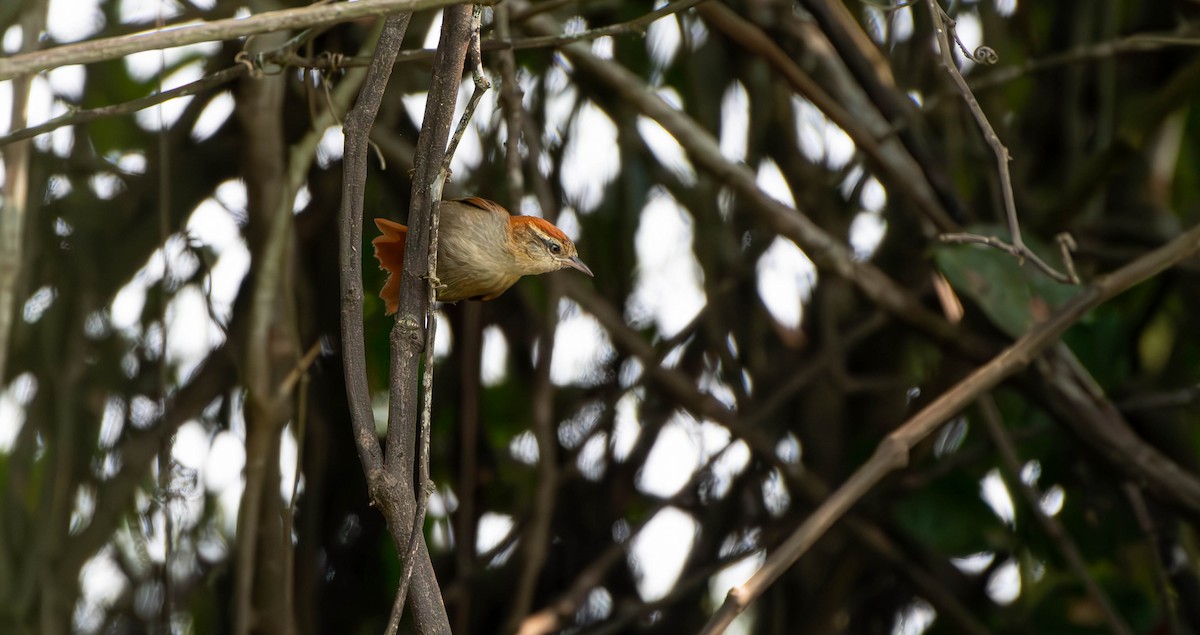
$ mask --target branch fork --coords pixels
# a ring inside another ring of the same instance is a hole
[[[1012,160],[1010,153],[993,128],[954,61],[952,55],[951,36],[966,56],[977,63],[992,64],[999,60],[995,50],[985,46],[978,47],[974,52],[969,52],[955,30],[955,23],[935,0],[926,0],[938,42],[943,65],[961,93],[968,108],[974,117],[996,158],[1007,224],[1011,235],[1011,245],[996,237],[988,237],[965,233],[944,234],[938,237],[944,243],[976,243],[999,249],[1017,258],[1022,264],[1026,258],[1048,276],[1063,284],[1080,284],[1070,254],[1070,247],[1075,242],[1068,236],[1066,240],[1059,239],[1066,273],[1060,272],[1043,260],[1024,243],[1017,213],[1008,163]]]

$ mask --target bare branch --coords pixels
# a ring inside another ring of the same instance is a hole
[[[1155,524],[1151,517],[1144,497],[1140,489],[1131,482],[1127,482],[1122,486],[1138,524],[1146,540],[1146,547],[1152,555],[1149,561],[1154,580],[1155,589],[1162,604],[1161,610],[1167,623],[1167,632],[1171,635],[1182,635],[1185,631],[1180,622],[1176,597],[1171,587],[1166,569],[1164,565]]]
[[[1066,284],[1080,284],[1070,253],[1075,242],[1068,234],[1060,234],[1058,242],[1061,254],[1067,269],[1067,273],[1061,273],[1045,262],[1033,251],[1026,246],[1019,247],[1014,244],[1007,243],[998,237],[962,232],[941,234],[937,237],[941,242],[953,244],[979,244],[997,249],[1006,253],[1021,261],[1028,259],[1033,265],[1055,281]]]
[[[871,458],[862,466],[808,518],[746,583],[731,590],[725,602],[712,617],[702,633],[713,635],[723,632],[727,626],[803,555],[842,516],[887,474],[907,463],[909,450],[948,419],[982,394],[1030,364],[1088,311],[1136,284],[1154,276],[1200,249],[1200,226],[1196,226],[1163,247],[1147,254],[1115,272],[1098,278],[1088,285],[1052,317],[1024,335],[991,361],[975,371],[884,438]]]
[[[820,268],[851,281],[870,299],[886,311],[954,350],[965,352],[970,358],[985,359],[993,353],[994,347],[931,311],[874,265],[857,260],[847,244],[831,235],[805,215],[771,197],[759,188],[755,174],[748,166],[730,161],[723,156],[715,138],[686,114],[666,103],[642,80],[623,67],[592,55],[589,47],[575,43],[563,49],[579,72],[586,73],[592,81],[608,87],[631,107],[662,125],[680,144],[697,165],[728,186],[766,226],[797,244]],[[530,20],[528,27],[548,33],[557,29],[551,20]]]
[[[71,111],[36,126],[15,129],[10,133],[0,136],[0,147],[24,139],[28,139],[64,126],[76,125],[102,118],[132,113],[175,98],[197,94],[238,78],[248,71],[247,65],[238,64],[183,86],[119,104],[89,109]]]
[[[62,46],[35,53],[28,53],[0,59],[0,80],[10,79],[18,75],[46,70],[70,64],[86,64],[118,58],[143,51],[175,47],[209,41],[221,41],[270,32],[341,23],[368,17],[375,17],[395,12],[439,8],[455,4],[455,0],[362,0],[355,2],[316,4],[301,8],[267,12],[246,18],[234,18],[186,25],[171,29],[89,41]]]
[[[356,445],[373,501],[384,515],[396,549],[405,554],[412,538],[411,523],[413,493],[409,468],[407,480],[385,468],[384,457],[376,435],[369,391],[367,386],[362,315],[361,243],[363,206],[368,156],[368,136],[388,82],[395,56],[406,32],[411,14],[405,13],[392,16],[387,19],[372,63],[355,106],[347,115],[345,126],[343,201],[339,216],[340,236],[340,276],[342,292],[342,330],[344,369]],[[429,631],[448,632],[449,628],[432,566],[422,540],[418,545],[417,557],[407,559],[408,570],[418,569],[414,576],[417,590],[413,595],[414,617],[418,624],[427,626]]]
[[[8,149],[3,156],[5,176],[0,212],[0,386],[5,382],[8,350],[12,340],[11,333],[17,300],[23,252],[23,232],[29,198],[28,183],[31,148],[27,142]],[[15,130],[26,126],[32,75],[18,77],[12,84],[11,107],[9,128]],[[21,21],[22,33],[38,33],[45,27],[49,1],[29,2]],[[22,37],[22,49],[32,56],[39,43],[36,37]]]
[[[973,78],[970,83],[975,90],[986,90],[1023,77],[1069,64],[1082,63],[1132,53],[1142,53],[1159,51],[1167,48],[1180,47],[1190,48],[1200,46],[1200,38],[1192,27],[1175,31],[1158,33],[1139,34],[1080,47],[1068,51],[1014,65],[1007,65],[985,75]]]
[[[980,57],[966,49],[953,31],[954,24],[941,8],[937,0],[926,0],[938,42],[943,65],[962,95],[965,102],[980,128],[987,143],[992,149],[996,159],[1006,220],[1010,232],[1011,246],[1006,245],[997,238],[971,241],[999,248],[1015,256],[1022,261],[1027,258],[1041,270],[1058,282],[1078,284],[1079,280],[1073,275],[1074,268],[1069,259],[1069,250],[1062,250],[1070,274],[1063,274],[1041,260],[1039,256],[1025,245],[1022,236],[1015,203],[1009,166],[1011,156],[984,113],[972,91],[955,64],[951,51],[950,33],[968,57],[978,62],[995,63],[995,52],[984,46],[976,50]],[[943,236],[941,240],[949,242],[961,242],[968,234],[952,234],[954,238]]]
[[[399,593],[404,594],[413,570],[424,551],[423,523],[418,526],[427,494],[428,483],[414,483],[419,417],[423,409],[418,381],[418,367],[428,325],[432,320],[430,298],[436,263],[437,208],[445,175],[446,142],[448,138],[469,38],[471,11],[469,6],[457,6],[444,10],[442,28],[416,154],[403,275],[401,280],[400,303],[391,339],[391,377],[389,420],[385,463],[386,471],[398,477],[400,514],[407,522],[408,540],[404,563],[404,572]],[[448,620],[442,605],[437,631],[449,631]],[[423,589],[427,594],[438,590],[435,585]]]
[[[1021,477],[1021,463],[1012,439],[1004,425],[999,409],[992,395],[986,394],[979,398],[979,407],[985,427],[1000,456],[1008,487],[1019,491],[1025,500],[1030,512],[1037,520],[1094,601],[1100,608],[1112,631],[1118,635],[1132,635],[1133,631],[1117,611],[1091,574],[1076,543],[1058,520],[1043,511],[1041,505],[1042,493],[1035,484],[1025,482]]]

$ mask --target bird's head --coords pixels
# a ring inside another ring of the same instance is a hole
[[[554,271],[565,268],[573,268],[593,277],[593,272],[578,257],[575,245],[562,231],[549,222],[541,218],[526,216],[512,216],[509,220],[510,245],[519,275],[535,275]]]

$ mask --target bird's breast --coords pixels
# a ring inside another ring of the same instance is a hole
[[[521,275],[513,272],[513,260],[508,247],[506,226],[491,218],[492,214],[466,213],[442,214],[439,230],[437,277],[442,286],[438,293],[438,299],[445,302],[453,302],[475,298],[494,298],[512,286]]]

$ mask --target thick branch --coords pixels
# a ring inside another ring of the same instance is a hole
[[[996,349],[979,338],[954,325],[923,306],[915,297],[872,264],[857,260],[848,245],[827,232],[805,215],[773,198],[758,187],[755,173],[745,164],[731,162],[723,156],[714,136],[687,115],[664,101],[641,79],[625,68],[594,56],[587,46],[576,43],[565,47],[564,51],[579,72],[587,74],[590,80],[613,90],[625,103],[657,122],[677,140],[696,164],[730,187],[738,197],[748,203],[747,208],[774,231],[794,242],[821,268],[851,281],[871,300],[887,312],[939,342],[974,359],[986,358]],[[544,33],[554,32],[557,28],[549,19],[531,19],[527,25],[532,30]]]
[[[406,32],[411,14],[405,13],[389,17],[384,26],[376,53],[354,108],[348,113],[344,127],[345,140],[342,208],[339,214],[340,242],[339,262],[342,293],[342,334],[344,371],[355,442],[372,497],[384,515],[397,550],[404,552],[410,536],[409,525],[398,502],[406,496],[411,499],[411,488],[406,489],[384,469],[383,453],[377,438],[366,375],[365,352],[362,318],[362,224],[365,184],[368,161],[368,134],[378,111],[397,52]],[[448,632],[448,625],[433,569],[426,550],[420,548],[414,562],[418,570],[415,575],[417,592],[413,593],[414,619],[427,631]]]
[[[471,15],[470,6],[458,6],[444,10],[441,34],[416,153],[403,276],[401,281],[400,304],[391,338],[391,389],[385,467],[387,473],[397,476],[399,499],[381,501],[385,507],[395,506],[398,515],[412,535],[403,548],[405,574],[401,583],[401,595],[413,570],[413,559],[425,544],[420,527],[412,527],[413,519],[418,516],[416,489],[421,487],[423,496],[426,483],[414,483],[417,432],[421,410],[421,398],[418,386],[419,362],[430,313],[428,290],[431,258],[436,228],[435,212],[445,175],[442,170],[469,38]],[[448,621],[443,605],[435,631],[449,631]],[[414,593],[434,594],[438,589],[435,584],[414,588]],[[439,592],[434,600],[442,605]]]
[[[1153,276],[1200,249],[1200,226],[1196,226],[1175,240],[1111,274],[1097,278],[1052,317],[1029,332],[906,422],[883,440],[872,457],[792,534],[755,575],[742,586],[731,589],[726,600],[702,632],[711,635],[723,632],[728,625],[802,556],[840,518],[888,473],[906,464],[909,450],[943,423],[982,394],[1030,364],[1048,347],[1056,343],[1065,330],[1076,323],[1085,313],[1123,291]]]
[[[700,5],[696,10],[708,23],[727,37],[763,59],[784,79],[793,90],[813,104],[852,139],[857,149],[869,157],[890,189],[894,188],[914,203],[936,228],[944,232],[955,224],[926,179],[913,177],[925,172],[894,133],[893,126],[863,98],[853,107],[843,106],[818,82],[808,74],[761,28],[736,13],[724,4],[713,2]],[[815,51],[828,51],[830,46],[812,45]]]

